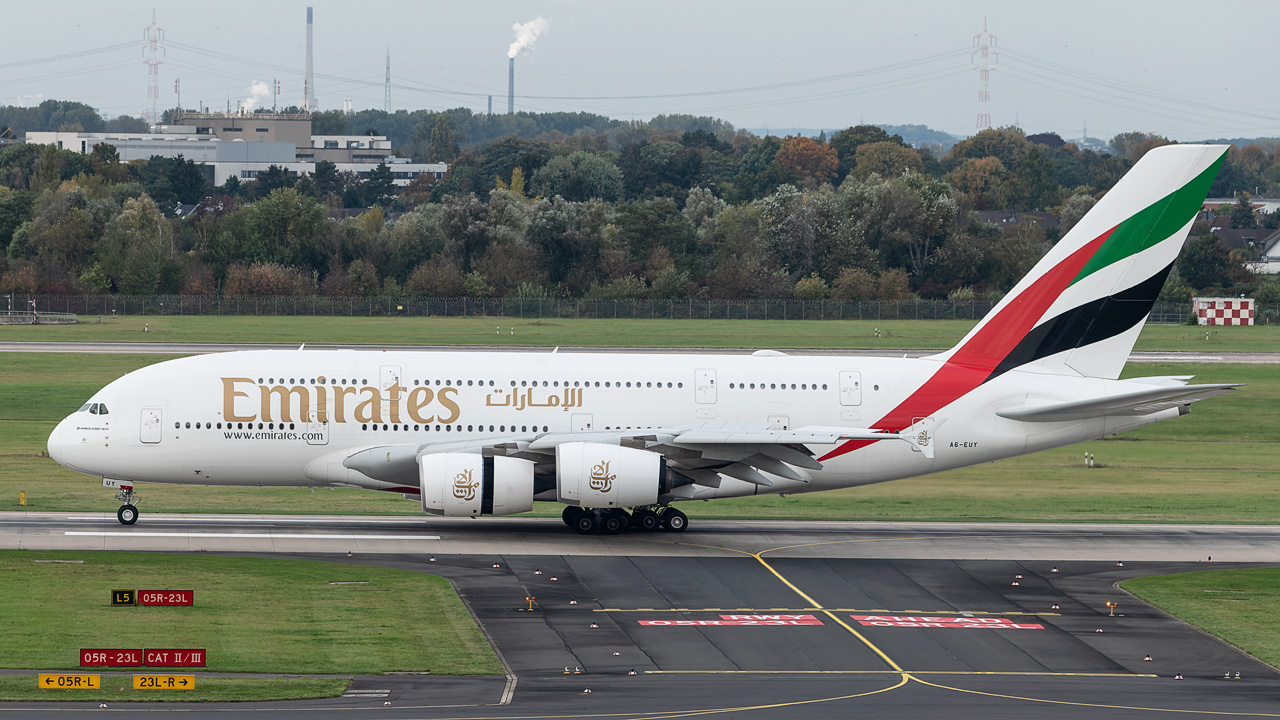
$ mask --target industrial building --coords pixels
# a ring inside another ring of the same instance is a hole
[[[425,175],[440,179],[449,167],[444,163],[417,163],[396,156],[386,136],[362,135],[312,135],[309,114],[250,113],[179,113],[171,125],[155,125],[150,133],[90,132],[27,132],[26,142],[55,145],[60,148],[89,155],[96,144],[105,143],[116,147],[122,162],[148,159],[154,156],[173,158],[180,156],[204,167],[207,180],[214,185],[222,185],[231,176],[250,181],[273,164],[297,173],[314,173],[316,162],[327,161],[334,163],[339,171],[349,171],[365,178],[380,163],[390,166],[396,186],[407,186],[414,178]]]

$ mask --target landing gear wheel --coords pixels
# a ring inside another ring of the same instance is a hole
[[[131,525],[137,522],[138,516],[138,510],[133,504],[125,504],[120,507],[117,512],[117,517],[120,523],[124,525]]]
[[[617,512],[609,512],[602,517],[599,524],[600,530],[606,534],[612,535],[616,535],[626,528],[628,523],[625,515]]]
[[[650,510],[638,510],[632,514],[632,526],[640,530],[646,532],[650,532],[660,529],[661,521],[657,513]]]
[[[594,534],[599,528],[599,524],[594,513],[588,512],[582,512],[573,519],[573,527],[580,533],[585,535]]]
[[[566,506],[562,513],[562,521],[569,527],[575,527],[575,521],[578,515],[582,514],[584,511],[580,508],[576,506]]]
[[[688,518],[683,512],[673,509],[668,509],[661,514],[661,524],[664,530],[671,532],[682,532],[686,530],[688,526]]]

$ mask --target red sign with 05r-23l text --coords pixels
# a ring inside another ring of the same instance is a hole
[[[137,592],[138,604],[144,606],[192,606],[194,602],[194,590],[141,590]]]
[[[139,649],[81,649],[80,654],[80,666],[85,667],[140,667],[143,663],[143,651]]]

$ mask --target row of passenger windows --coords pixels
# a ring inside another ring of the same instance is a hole
[[[432,431],[432,425],[395,425],[381,424],[381,431],[416,431]],[[266,423],[260,422],[256,424],[256,430],[294,430],[296,426],[292,423]],[[224,423],[194,422],[194,429],[224,429]],[[435,432],[463,432],[462,426],[457,426],[456,431],[452,425],[435,425]],[[244,430],[247,424],[243,423],[225,423],[225,430]],[[174,423],[175,429],[193,429],[192,422],[179,422]],[[466,432],[485,432],[485,426],[466,425]],[[527,426],[519,426],[519,432],[539,432],[539,426]],[[379,425],[366,423],[361,426],[363,431],[379,431]],[[496,432],[507,432],[508,428],[504,425],[499,425]],[[249,431],[255,429],[255,423],[247,423]],[[495,425],[488,425],[488,432],[495,432]],[[542,432],[550,431],[546,425],[540,427]],[[513,425],[508,431],[516,432],[518,427]]]
[[[463,432],[463,426],[441,425],[435,425],[435,432]],[[394,425],[381,424],[381,431],[410,431],[411,425]],[[517,432],[517,426],[512,425],[509,429],[504,425],[496,426],[496,431],[494,425],[487,425],[488,432]],[[484,425],[466,425],[466,432],[486,432]],[[518,432],[539,432],[539,426],[529,426],[519,426]],[[412,425],[412,431],[432,431],[432,425]],[[362,424],[362,430],[369,430],[378,431],[378,424]],[[549,426],[541,426],[541,432],[549,432]]]
[[[510,387],[577,387],[655,388],[683,388],[682,382],[647,381],[606,381],[602,383],[598,381],[567,381],[510,380]],[[473,380],[422,380],[414,379],[413,386],[445,386],[450,387],[495,386],[495,380]],[[349,381],[345,378],[332,380],[321,377],[315,379],[297,378],[287,378],[288,385],[300,382],[322,385],[328,384],[347,386]],[[258,378],[258,384],[286,383],[286,378]],[[351,378],[350,384],[369,385],[368,380]]]
[[[758,383],[759,389],[780,389],[784,390],[788,389],[787,383],[770,383],[766,385],[765,383]],[[799,385],[799,390],[828,390],[827,384],[823,384],[819,387],[817,383],[811,384],[803,383]],[[728,389],[757,389],[757,383],[735,383],[731,382]],[[797,383],[791,383],[789,387],[792,391],[797,389]]]
[[[295,429],[295,424],[289,422],[287,428],[285,423],[263,423],[259,422],[256,429],[261,430],[265,429],[270,430],[283,430],[287,429],[291,430]],[[196,422],[193,429],[214,429],[216,423],[208,422]],[[246,429],[246,423],[228,423],[225,423],[225,429],[229,430],[236,429]],[[174,422],[175,429],[179,429],[183,428],[183,422]],[[218,422],[215,427],[220,430],[224,428],[224,423]],[[192,422],[185,422],[185,429],[192,429]],[[247,429],[254,430],[254,423],[250,422]]]

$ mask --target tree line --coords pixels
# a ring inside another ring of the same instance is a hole
[[[76,293],[565,297],[880,299],[985,297],[1004,293],[1147,151],[1168,140],[1135,132],[1114,137],[1109,153],[1081,149],[1051,133],[1027,135],[1017,128],[991,129],[955,143],[945,154],[936,147],[915,148],[877,126],[861,125],[818,138],[756,136],[709,117],[667,116],[636,124],[573,112],[490,117],[461,110],[442,113],[374,113],[313,117],[313,133],[348,132],[367,123],[375,134],[401,133],[405,155],[450,163],[443,179],[425,176],[397,189],[385,164],[363,179],[325,162],[301,177],[275,166],[248,182],[233,178],[213,188],[199,165],[179,157],[122,163],[114,148],[103,143],[87,155],[24,143],[0,147],[0,292]],[[1165,288],[1170,300],[1195,291],[1252,292],[1257,279],[1201,224],[1197,224],[1180,271]],[[1280,177],[1279,153],[1251,145],[1232,150],[1212,193],[1230,196],[1240,183]],[[70,108],[49,106],[47,122],[83,122]],[[177,217],[180,204],[198,208]]]

